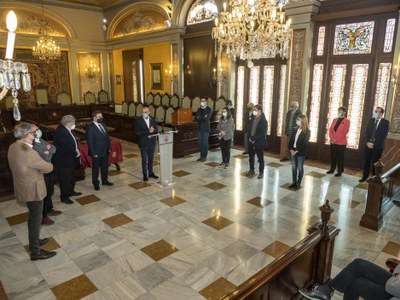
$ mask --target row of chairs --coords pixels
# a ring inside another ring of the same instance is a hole
[[[87,91],[84,95],[84,103],[86,104],[105,103],[109,103],[109,96],[108,92],[104,90],[100,90],[98,93],[98,97],[96,98],[95,94],[91,91]]]
[[[167,107],[171,106],[175,108],[181,107],[186,108],[191,108],[193,112],[196,112],[200,105],[200,97],[195,97],[191,100],[187,95],[180,100],[178,95],[175,94],[171,96],[166,92],[163,96],[159,93],[154,94],[149,92],[144,102],[148,105],[152,105],[159,106],[161,105]],[[214,110],[220,110],[225,107],[227,101],[224,96],[220,96],[217,100],[213,100],[212,98],[208,98],[208,105]]]
[[[156,106],[150,103],[149,107],[150,115],[155,118],[158,123],[162,123],[171,124],[172,122],[172,114],[177,108],[171,106],[162,106],[164,105]],[[121,114],[129,116],[140,117],[142,114],[143,103],[139,102],[123,102],[122,107]]]

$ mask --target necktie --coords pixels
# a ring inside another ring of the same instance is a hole
[[[371,136],[371,141],[373,142],[375,141],[375,137],[378,124],[378,120],[375,120],[375,121],[373,129]]]

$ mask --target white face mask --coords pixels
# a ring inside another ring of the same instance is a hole
[[[205,102],[201,102],[200,105],[202,108],[206,107],[206,103]]]
[[[147,119],[149,115],[147,114],[149,113],[143,112],[142,114],[143,118]]]
[[[253,116],[257,117],[258,115],[258,111],[254,111],[254,109],[252,113],[253,113]]]
[[[223,112],[222,115],[225,119],[227,116],[227,112]]]
[[[301,121],[300,120],[296,120],[296,124],[297,126],[301,126]]]
[[[75,126],[77,125],[73,124],[70,129],[73,130],[77,127]]]

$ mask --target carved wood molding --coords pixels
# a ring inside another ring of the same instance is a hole
[[[297,101],[301,102],[302,98],[302,81],[303,73],[304,53],[306,33],[306,29],[295,29],[293,32],[292,48],[291,61],[290,87],[289,94],[289,101]]]

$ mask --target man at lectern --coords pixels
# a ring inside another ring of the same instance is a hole
[[[149,176],[151,178],[158,179],[158,176],[155,175],[153,171],[153,162],[155,145],[156,137],[149,137],[149,135],[158,134],[158,127],[156,122],[154,118],[150,116],[149,107],[145,104],[142,109],[142,117],[137,118],[136,127],[136,132],[138,136],[138,145],[140,149],[141,153],[143,180],[144,181],[148,181]]]

